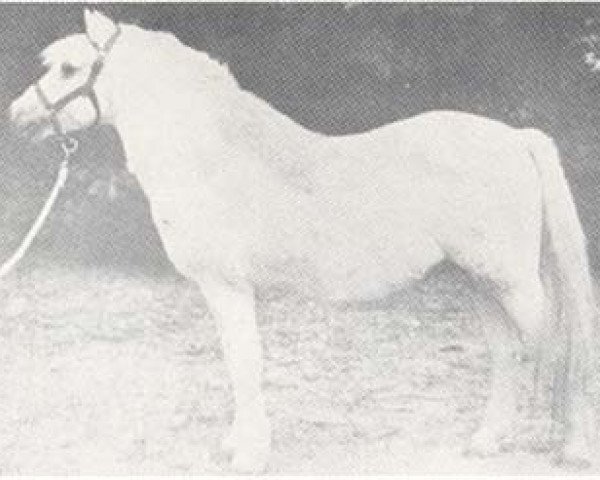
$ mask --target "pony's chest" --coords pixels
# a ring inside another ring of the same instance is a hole
[[[279,191],[271,187],[260,178],[254,178],[250,175],[222,173],[207,180],[196,177],[192,174],[177,176],[165,171],[165,175],[137,175],[150,203],[153,219],[169,255],[177,267],[185,271],[192,265],[207,267],[219,266],[227,269],[248,270],[249,258],[256,254],[263,258],[263,251],[270,250],[274,243],[282,244],[286,243],[281,237],[287,233],[295,237],[290,224],[293,216],[289,215],[290,201]]]
[[[225,195],[207,184],[185,185],[180,184],[147,191],[151,205],[153,218],[158,229],[166,242],[174,242],[174,237],[187,238],[197,246],[193,250],[202,249],[206,251],[212,250],[219,247],[233,249],[235,243],[249,240],[254,234],[258,227],[259,220],[254,213],[252,207],[244,204],[244,199],[233,194]]]

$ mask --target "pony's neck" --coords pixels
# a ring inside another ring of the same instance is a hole
[[[314,144],[315,134],[304,129],[257,97],[241,89],[227,68],[202,53],[185,46],[171,35],[141,30],[136,27],[126,27],[119,52],[114,61],[120,63],[113,71],[113,97],[114,123],[121,136],[132,171],[138,166],[144,168],[162,152],[169,152],[169,162],[176,161],[175,157],[187,161],[191,155],[199,167],[211,171],[219,162],[246,160],[269,157],[263,153],[271,145],[285,146],[277,156],[278,169],[287,162],[296,162],[301,151],[300,145]],[[220,158],[228,152],[227,158]],[[230,155],[235,151],[240,155]]]
[[[169,162],[182,155],[194,155],[202,160],[204,167],[212,156],[202,155],[220,135],[219,127],[226,112],[221,99],[224,90],[233,91],[234,81],[221,66],[203,54],[195,52],[181,44],[171,35],[145,31],[133,26],[123,26],[123,36],[115,47],[114,55],[110,60],[110,75],[109,84],[112,122],[121,136],[126,152],[129,165],[133,170],[142,164],[144,168],[162,153],[169,152]]]

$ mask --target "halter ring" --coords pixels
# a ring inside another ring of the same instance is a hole
[[[70,136],[66,135],[61,139],[61,146],[65,155],[65,158],[68,158],[78,150],[79,144],[78,140]]]

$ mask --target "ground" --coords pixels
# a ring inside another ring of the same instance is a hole
[[[205,307],[201,294],[193,284],[171,276],[159,278],[127,274],[114,270],[47,268],[11,275],[0,286],[3,315],[0,333],[0,463],[2,474],[192,474],[229,472],[229,459],[218,448],[232,415],[231,389],[218,340],[217,328]],[[385,304],[331,310],[306,299],[274,293],[260,300],[259,314],[266,359],[265,388],[269,412],[273,422],[273,453],[268,472],[284,474],[379,473],[573,473],[572,467],[554,465],[546,389],[535,404],[532,400],[530,363],[523,363],[521,413],[514,439],[499,456],[486,459],[462,455],[468,439],[480,420],[489,384],[489,359],[478,323],[469,312],[472,294],[463,282],[455,280],[455,272],[442,269]],[[598,472],[597,464],[585,472]]]

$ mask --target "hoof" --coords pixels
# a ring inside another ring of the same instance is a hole
[[[266,470],[270,453],[270,449],[259,449],[251,447],[238,450],[234,453],[231,464],[233,470],[238,473],[249,474],[263,474]]]
[[[587,469],[591,467],[591,461],[587,458],[583,456],[577,455],[568,454],[564,452],[560,452],[553,458],[553,464],[562,468],[578,471]]]
[[[221,450],[228,454],[233,454],[236,448],[237,442],[236,438],[237,436],[232,429],[229,434],[224,437],[221,443]]]
[[[464,454],[471,456],[484,457],[494,456],[514,448],[514,444],[508,440],[508,437],[505,432],[506,428],[490,428],[482,427],[473,434],[469,445]]]
[[[465,450],[464,448],[463,455],[468,457],[485,458],[493,457],[498,455],[502,452],[499,446],[494,447],[486,445],[475,444],[471,443]]]
[[[468,447],[465,449],[464,454],[467,456],[482,458],[490,457],[495,456],[501,453],[501,449],[499,443],[494,441],[480,439],[476,439],[471,441]]]
[[[235,421],[230,432],[222,442],[222,449],[227,453],[232,455],[231,465],[233,470],[239,473],[252,473],[257,474],[264,473],[268,464],[271,448],[271,431],[268,419],[265,417],[261,419],[254,419],[250,422],[245,422]]]
[[[568,442],[558,452],[554,459],[554,463],[559,466],[577,470],[583,470],[588,468],[592,465],[590,449],[587,443],[583,441],[581,442]]]

